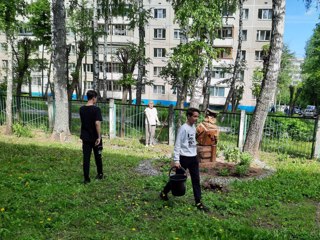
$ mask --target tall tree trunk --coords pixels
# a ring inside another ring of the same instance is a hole
[[[257,105],[255,109],[244,146],[244,150],[252,154],[255,158],[259,158],[259,144],[261,140],[264,126],[268,112],[269,105],[273,102],[273,98],[276,90],[278,76],[280,69],[280,64],[283,45],[284,22],[285,12],[285,0],[273,0],[273,8],[272,29],[271,40],[269,52],[269,61],[266,74],[263,80],[260,95],[258,99]]]
[[[12,133],[13,117],[12,109],[13,93],[13,56],[12,49],[13,41],[11,37],[10,38],[9,33],[7,33],[6,36],[7,40],[8,52],[8,59],[7,78],[6,105],[6,128],[5,133],[9,135],[13,134]]]
[[[203,88],[203,99],[202,110],[209,108],[210,103],[210,89],[212,74],[212,59],[209,59],[207,67],[207,76],[206,81]]]
[[[142,96],[142,89],[144,70],[144,66],[142,58],[142,56],[144,53],[144,48],[145,44],[144,43],[145,29],[143,19],[143,10],[144,12],[143,5],[143,0],[139,0],[138,2],[139,6],[139,27],[138,25],[139,33],[139,51],[140,59],[138,62],[138,73],[136,89],[136,104],[139,105],[141,104],[142,99],[141,94]]]
[[[104,32],[104,50],[103,67],[103,99],[106,100],[107,98],[107,83],[108,77],[107,79],[107,74],[108,52],[108,43],[107,39],[108,37],[108,33],[109,23],[108,25],[109,19],[109,15],[107,15],[106,17],[105,15]],[[109,4],[108,3],[107,9],[109,8]]]
[[[242,41],[243,21],[243,4],[244,0],[239,0],[239,25],[238,38],[238,42],[237,53],[234,66],[232,79],[230,85],[230,89],[228,94],[226,100],[223,111],[225,112],[228,110],[229,102],[233,102],[232,107],[234,113],[235,109],[234,104],[236,102],[236,98],[231,101],[233,97],[237,95],[238,94],[234,93],[236,90],[236,82],[239,77],[241,64],[241,55]]]
[[[85,74],[84,78],[84,82],[83,95],[83,100],[85,98],[87,90],[87,69],[85,69],[84,74]],[[87,53],[85,56],[85,66],[87,66]]]
[[[201,78],[197,78],[192,85],[191,96],[190,103],[190,107],[196,108],[199,109],[200,105],[201,99],[203,88],[203,79]]]
[[[66,20],[65,11],[64,0],[52,0],[51,4],[52,16],[52,35],[53,57],[53,74],[54,88],[55,100],[56,112],[54,120],[54,124],[52,136],[55,140],[65,141],[69,139],[70,132],[69,128],[68,109],[67,79],[66,52],[67,47],[66,44]]]
[[[97,0],[93,0],[93,16],[92,27],[93,31],[92,38],[93,36],[92,43],[92,49],[93,69],[93,89],[97,92],[99,97],[100,97],[99,84],[99,62],[98,43],[98,34],[97,36],[98,28],[98,23],[97,4]]]
[[[44,51],[45,47],[46,46],[42,45],[42,49],[41,64],[41,97],[43,97],[44,93],[44,85],[43,87],[44,83]]]

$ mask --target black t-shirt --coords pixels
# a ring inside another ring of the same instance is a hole
[[[80,112],[81,126],[81,131],[80,138],[84,141],[90,141],[94,142],[98,138],[98,134],[96,130],[95,122],[98,121],[102,121],[102,117],[100,108],[96,106],[92,105],[90,106],[84,106],[80,107],[79,114]]]

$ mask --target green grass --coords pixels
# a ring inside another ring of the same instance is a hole
[[[203,190],[203,201],[212,211],[209,215],[198,211],[194,208],[190,179],[187,183],[187,194],[183,197],[170,197],[170,202],[163,202],[158,199],[158,192],[166,184],[169,159],[165,156],[173,150],[164,144],[151,150],[146,148],[137,140],[126,140],[116,139],[111,142],[106,139],[103,157],[106,178],[102,181],[93,181],[87,185],[82,185],[82,158],[80,142],[76,138],[71,142],[64,145],[52,142],[45,138],[19,138],[0,135],[0,239],[148,239],[320,239],[320,231],[319,207],[320,201],[320,163],[303,159],[279,158],[275,154],[262,153],[262,158],[278,169],[276,174],[266,179],[247,182],[237,182],[231,185],[229,193],[215,193]],[[141,160],[156,158],[155,165],[164,165],[162,176],[141,176],[134,170]],[[95,166],[92,160],[91,177],[95,176]]]

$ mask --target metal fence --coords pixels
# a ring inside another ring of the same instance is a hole
[[[315,145],[318,120],[313,118],[291,117],[285,116],[269,115],[266,120],[260,145],[261,151],[274,152],[309,158],[313,156]],[[110,126],[115,129],[116,136],[127,138],[139,138],[143,143],[145,139],[145,122],[144,111],[147,106],[141,105],[132,105],[117,103],[114,106],[114,126]],[[49,130],[48,103],[45,99],[32,97],[13,97],[13,123],[17,122],[37,128],[45,128]],[[240,113],[220,113],[217,118],[217,124],[220,130],[219,144],[223,144],[234,147],[238,146],[239,136],[239,130],[241,122]],[[174,132],[176,132],[179,123],[184,123],[186,119],[185,109],[176,109],[160,106],[155,106],[158,112],[158,116],[161,123],[156,129],[156,138],[158,142],[165,143],[169,143],[170,110],[172,114]],[[74,134],[79,135],[81,126],[80,121],[79,108],[86,103],[83,101],[72,101],[70,104],[70,131]],[[109,133],[110,125],[109,117],[110,111],[110,104],[106,102],[98,102],[97,104],[101,109],[103,118],[102,127],[102,131],[105,135]],[[0,125],[4,125],[6,118],[6,97],[0,95]],[[248,129],[248,127],[252,118],[252,114],[246,114],[244,124],[244,139]],[[201,112],[199,122],[205,117]]]

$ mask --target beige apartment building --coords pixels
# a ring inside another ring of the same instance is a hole
[[[179,25],[174,22],[174,12],[169,2],[165,0],[144,0],[144,8],[150,9],[153,17],[149,22],[145,28],[146,56],[151,59],[151,63],[146,66],[148,80],[153,80],[153,85],[146,85],[143,92],[142,99],[145,104],[150,100],[163,105],[175,104],[176,100],[176,94],[170,85],[163,79],[159,77],[160,70],[165,66],[172,48],[176,47],[180,42],[180,32]],[[247,61],[247,69],[241,75],[245,89],[243,97],[239,107],[252,112],[254,108],[256,101],[252,95],[251,89],[253,72],[256,67],[262,67],[262,46],[268,44],[271,38],[272,8],[272,0],[247,0],[244,4],[243,39],[242,48],[242,57]],[[223,106],[229,90],[227,85],[220,83],[223,79],[231,77],[223,71],[223,67],[229,64],[232,64],[236,56],[238,32],[239,13],[237,12],[225,19],[220,34],[221,38],[214,41],[214,46],[219,47],[228,48],[231,54],[221,54],[220,58],[213,63],[214,67],[212,77],[210,91],[210,105],[216,108]],[[138,43],[138,29],[129,30],[126,19],[120,18],[112,18],[108,39],[107,98],[121,99],[122,95],[121,91],[121,87],[117,85],[117,81],[121,78],[120,64],[115,59],[114,54],[119,46],[122,46],[130,42]],[[81,74],[82,84],[82,89],[84,89],[84,83],[87,83],[86,89],[91,89],[92,85],[93,73],[92,54],[90,50],[83,62]],[[5,39],[4,35],[0,35],[0,59],[2,64],[0,72],[0,81],[6,81],[6,68],[8,64],[8,57],[6,54]],[[76,58],[76,49],[73,33],[68,32],[67,42],[71,45],[69,63],[69,74],[74,69]],[[41,72],[32,72],[32,93],[36,96],[41,95]],[[102,68],[104,48],[104,38],[99,38],[99,56],[100,68],[99,78],[103,80],[103,73]],[[25,30],[21,30],[20,37],[28,36],[33,34]],[[104,24],[103,19],[99,19],[98,23],[102,28]],[[45,72],[44,77],[44,83],[47,83],[47,75]],[[26,85],[24,91],[28,92],[28,88]],[[38,55],[40,55],[42,50],[40,47]],[[132,96],[135,98],[135,91]]]

